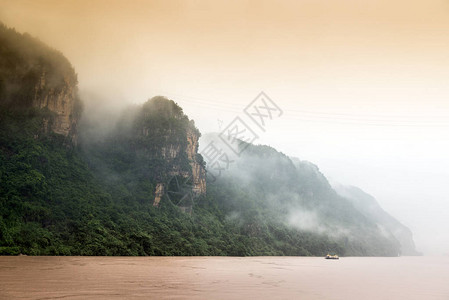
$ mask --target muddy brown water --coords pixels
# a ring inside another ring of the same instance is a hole
[[[349,257],[338,260],[327,260],[323,258],[297,257],[252,257],[246,258],[226,257],[23,257],[0,257],[0,299],[377,299],[449,299],[449,257],[422,257],[368,258]]]

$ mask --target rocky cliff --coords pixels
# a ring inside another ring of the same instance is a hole
[[[80,145],[85,151],[92,167],[99,171],[99,178],[113,185],[126,181],[126,188],[130,191],[131,197],[140,202],[151,202],[153,206],[159,207],[168,201],[189,211],[198,197],[206,193],[206,172],[202,157],[198,152],[198,141],[201,134],[193,122],[184,114],[182,109],[174,101],[158,96],[147,101],[141,105],[131,106],[123,112],[106,137],[98,139],[98,134],[86,134],[86,127],[92,130],[95,121],[88,118],[98,119],[98,114],[90,114],[87,110],[80,126]]]
[[[197,195],[202,195],[206,193],[206,171],[201,157],[198,153],[198,147],[200,135],[199,136],[198,132],[191,129],[187,130],[187,137],[188,145],[186,149],[187,156],[189,160],[192,171],[192,176],[193,192]]]
[[[79,117],[79,101],[77,97],[77,82],[75,78],[67,74],[61,74],[61,83],[57,86],[52,86],[51,82],[51,78],[48,77],[45,69],[43,69],[41,75],[34,88],[35,91],[32,103],[33,107],[46,108],[54,113],[54,117],[51,121],[50,128],[54,133],[61,134],[65,136],[70,136],[76,143],[76,127]]]
[[[189,183],[192,187],[192,192],[196,195],[201,195],[206,193],[206,173],[201,157],[198,153],[198,145],[200,134],[193,121],[189,120],[180,107],[174,102],[164,97],[158,96],[151,99],[142,106],[142,110],[136,119],[137,132],[143,136],[144,143],[138,146],[148,150],[148,159],[154,159],[161,158],[165,160],[165,165],[167,166],[166,173],[159,176],[159,180],[167,181],[167,173],[170,177],[175,176],[180,176],[186,178],[190,178]],[[164,184],[164,182],[159,182],[159,184]]]
[[[32,108],[47,109],[50,113],[42,121],[43,132],[52,132],[66,136],[76,143],[77,138],[76,127],[81,111],[81,104],[77,94],[77,77],[73,68],[67,59],[59,52],[26,34],[21,34],[0,24],[0,104],[3,109],[27,109]]]
[[[204,195],[206,192],[206,171],[201,157],[198,153],[199,132],[189,127],[186,132],[187,145],[184,149],[180,144],[170,144],[161,148],[160,154],[166,160],[173,163],[172,167],[169,173],[171,177],[176,176],[187,178],[192,180],[188,180],[193,197]],[[158,206],[163,197],[168,191],[167,182],[158,182],[156,186],[155,197],[153,204],[153,206]],[[192,170],[186,170],[181,167],[181,165],[173,162],[186,155],[191,169]],[[144,135],[149,135],[150,129],[147,128],[143,130]]]

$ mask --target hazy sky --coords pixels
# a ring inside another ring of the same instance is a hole
[[[264,1],[122,1],[0,0],[0,20],[21,32],[27,32],[64,53],[73,64],[79,76],[80,89],[84,96],[96,94],[108,100],[108,105],[132,102],[138,103],[160,93],[178,102],[203,132],[220,130],[218,119],[226,126],[261,91],[265,91],[284,111],[284,116],[268,124],[268,130],[258,142],[269,144],[289,155],[315,162],[331,181],[356,185],[375,196],[384,208],[413,230],[418,248],[428,254],[449,253],[449,199],[448,195],[449,171],[449,1],[355,0]]]

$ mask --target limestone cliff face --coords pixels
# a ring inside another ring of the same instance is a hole
[[[43,117],[42,132],[52,132],[63,135],[76,143],[76,125],[80,115],[81,106],[77,94],[77,76],[71,64],[62,54],[27,34],[21,34],[12,29],[0,24],[0,104],[2,109],[29,109],[33,107],[44,109],[48,109],[51,113]]]
[[[175,176],[192,177],[192,192],[196,195],[202,195],[206,193],[206,171],[201,158],[198,153],[198,145],[200,134],[196,131],[189,127],[186,132],[187,144],[184,149],[179,142],[179,144],[167,144],[160,148],[160,156],[172,165],[168,175],[172,176],[177,175]],[[176,163],[185,154],[191,168],[191,173],[183,169],[180,165]],[[141,133],[145,136],[149,136],[151,129],[149,128],[143,128]],[[157,203],[159,203],[162,192],[160,192],[161,187],[158,187],[158,198]],[[158,186],[163,184],[161,182]]]
[[[178,143],[177,145],[171,144],[162,148],[160,155],[166,160],[172,162],[172,168],[167,174],[171,176],[179,176],[190,179],[192,197],[203,195],[206,193],[206,171],[201,159],[201,156],[198,155],[198,146],[199,136],[198,132],[189,128],[186,133],[187,140],[187,144],[184,150],[180,150],[183,148]],[[160,182],[156,183],[155,197],[152,205],[158,208],[159,204],[166,192],[170,192],[170,187],[166,186],[166,183]],[[191,170],[191,172],[182,169],[182,167],[174,162],[186,154]],[[190,214],[192,210],[192,203],[187,202],[180,205],[181,210]]]
[[[198,151],[198,147],[199,135],[194,132],[192,129],[187,131],[187,138],[188,144],[186,148],[187,155],[192,169],[193,187],[193,192],[200,195],[206,193],[206,171],[204,167],[199,158]]]
[[[193,199],[206,193],[206,172],[202,157],[198,152],[198,146],[200,134],[193,121],[188,118],[174,101],[158,96],[149,100],[138,109],[133,124],[133,131],[129,134],[131,139],[129,143],[136,153],[142,157],[142,164],[149,164],[148,178],[156,187],[154,205],[158,206],[162,196],[172,193],[176,195],[176,200],[170,200],[177,205],[190,211],[193,205]]]
[[[49,129],[55,133],[70,137],[75,144],[77,139],[76,130],[76,126],[79,118],[80,110],[80,105],[77,93],[77,83],[76,78],[67,74],[61,74],[60,83],[56,86],[50,81],[53,79],[48,77],[47,73],[44,69],[34,87],[34,95],[32,105],[39,108],[46,108],[54,113],[54,117],[48,125]]]

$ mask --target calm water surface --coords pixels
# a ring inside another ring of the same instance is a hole
[[[449,300],[449,258],[419,257],[373,258],[342,258],[338,260],[326,260],[322,258],[294,257],[254,257],[250,258],[216,257],[0,257],[0,299],[193,299],[441,299]]]

